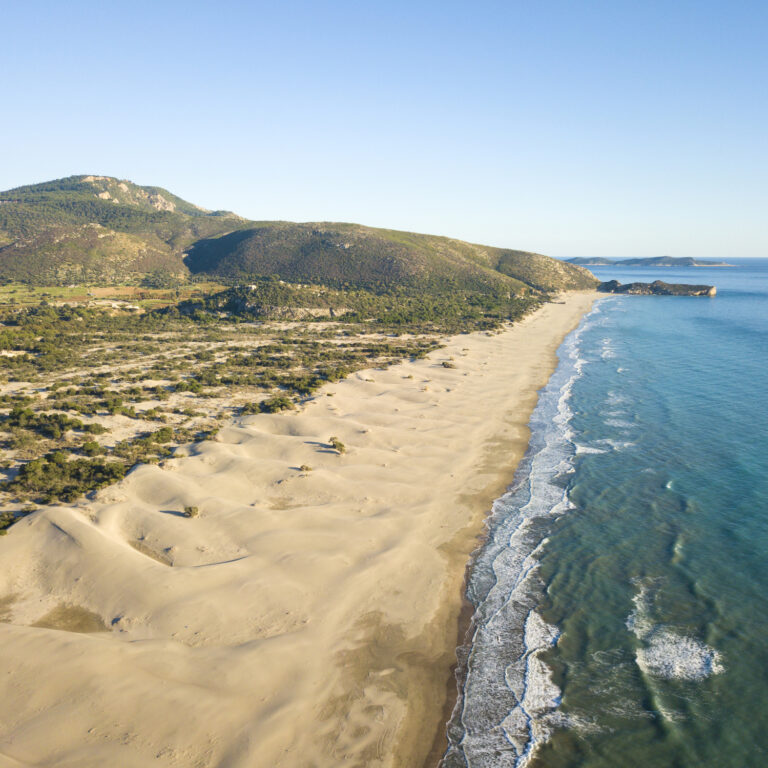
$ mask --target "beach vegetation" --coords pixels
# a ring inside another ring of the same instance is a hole
[[[5,486],[19,497],[35,498],[41,503],[50,503],[57,500],[68,502],[73,501],[84,493],[106,486],[124,477],[127,466],[122,462],[97,458],[93,459],[83,458],[70,459],[68,453],[60,449],[47,455],[23,464],[15,478]]]
[[[306,262],[276,260],[270,272],[249,271],[246,285],[231,270],[234,238],[210,246],[218,282],[207,282],[203,272],[185,275],[165,260],[150,258],[140,274],[126,271],[119,285],[113,265],[93,272],[86,286],[82,272],[56,272],[57,258],[44,248],[30,259],[24,281],[0,284],[0,337],[6,389],[0,396],[0,446],[9,479],[0,486],[0,503],[29,500],[68,502],[121,478],[137,463],[155,463],[171,455],[178,445],[214,438],[223,422],[239,413],[277,413],[294,408],[327,385],[364,369],[383,369],[402,360],[421,360],[440,347],[446,334],[492,331],[523,316],[546,300],[543,293],[489,265],[472,249],[461,251],[468,261],[455,273],[444,262],[445,251],[463,246],[401,233],[320,227],[321,237],[297,225],[284,231],[290,246],[311,245]],[[80,227],[77,216],[97,216],[100,227],[142,238],[141,221],[150,228],[161,219],[171,226],[170,213],[144,206],[141,189],[128,186],[137,201],[128,213],[112,202],[106,211],[89,183],[78,177],[37,190],[42,207],[33,202],[31,189],[19,191],[24,206],[0,205],[0,220],[38,239],[40,221],[53,222],[67,199],[80,211],[61,225]],[[197,235],[215,241],[218,231],[210,219],[183,211],[173,248]],[[279,228],[262,232],[263,258],[272,257]],[[407,270],[416,254],[424,254],[427,270],[419,277]],[[361,256],[355,279],[338,259]],[[346,447],[334,436],[329,446],[341,455]],[[249,250],[255,241],[251,231],[241,235]],[[186,228],[192,216],[199,224],[196,235]],[[243,264],[251,271],[255,249]],[[91,238],[77,236],[75,250]],[[391,273],[380,266],[390,258]],[[178,214],[185,202],[176,200]]]
[[[81,449],[86,456],[92,457],[104,453],[104,449],[98,442],[94,441],[87,441],[82,444]]]
[[[291,398],[284,395],[277,395],[265,399],[257,403],[243,406],[242,411],[243,414],[263,413],[277,413],[282,411],[295,409],[295,403]]]

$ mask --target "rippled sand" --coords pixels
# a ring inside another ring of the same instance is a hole
[[[421,766],[441,731],[454,658],[464,569],[491,503],[508,483],[528,441],[527,423],[538,391],[556,366],[555,350],[593,302],[594,294],[570,294],[563,304],[550,304],[503,333],[460,335],[424,360],[359,373],[326,389],[298,412],[244,418],[223,429],[216,440],[194,446],[190,456],[136,469],[121,483],[76,506],[48,507],[20,522],[0,542],[0,634],[3,695],[0,699],[0,766],[35,765],[138,768],[148,766]],[[328,448],[328,437],[336,436],[348,447],[343,456]],[[178,513],[188,504],[200,508],[193,520]]]

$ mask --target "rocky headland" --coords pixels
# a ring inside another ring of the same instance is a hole
[[[597,290],[604,293],[643,295],[701,296],[715,296],[717,291],[716,286],[683,284],[670,284],[658,280],[651,283],[635,282],[623,284],[616,280],[600,283]]]

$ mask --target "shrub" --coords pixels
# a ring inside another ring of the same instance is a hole
[[[312,467],[308,465],[304,464],[302,464],[299,468],[301,472],[308,472],[312,471]]]
[[[263,401],[259,404],[262,412],[269,413],[273,413],[285,410],[290,410],[296,408],[293,402],[288,396],[276,396]]]
[[[290,410],[295,408],[293,401],[287,396],[280,395],[268,398],[256,404],[248,404],[242,407],[242,414],[267,413],[276,413],[285,410]]]
[[[346,447],[337,437],[333,436],[329,438],[330,447],[337,451],[340,455],[346,452]]]
[[[16,520],[15,515],[11,512],[2,512],[0,515],[0,535],[5,535],[7,532],[7,528],[11,526]]]
[[[193,518],[198,516],[199,510],[197,506],[185,506],[183,510],[183,515],[188,518]]]
[[[173,429],[167,426],[158,430],[151,435],[152,440],[157,443],[162,444],[167,443],[173,440],[174,434]]]
[[[98,442],[94,441],[86,441],[82,446],[82,450],[86,456],[92,457],[100,454],[104,452],[104,450]]]
[[[6,419],[6,424],[11,427],[18,427],[29,430],[50,438],[57,439],[61,438],[65,432],[71,429],[83,429],[83,423],[59,413],[36,413],[30,409],[15,405]]]
[[[67,454],[62,451],[56,451],[43,457],[31,461],[23,465],[15,479],[5,486],[11,490],[39,495],[46,504],[57,499],[72,501],[84,493],[109,485],[121,479],[125,475],[126,467],[123,462],[81,458],[68,461]]]

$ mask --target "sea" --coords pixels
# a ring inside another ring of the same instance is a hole
[[[531,443],[508,492],[494,503],[486,540],[474,556],[468,579],[468,596],[476,610],[466,645],[459,649],[459,697],[449,725],[444,768],[761,768],[768,765],[768,259],[729,259],[731,268],[592,268],[601,280],[715,284],[716,297],[605,296],[559,348],[559,366],[541,393],[531,420]]]

